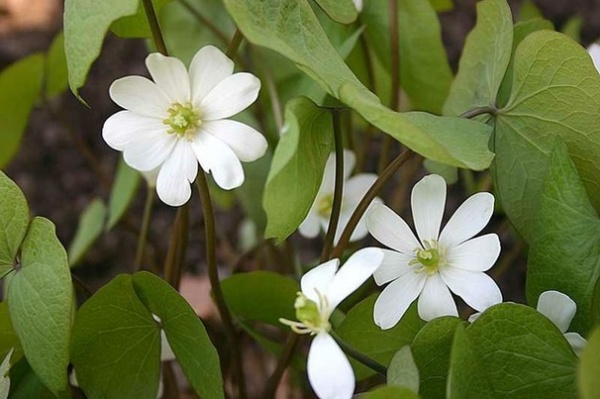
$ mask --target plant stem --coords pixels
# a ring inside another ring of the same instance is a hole
[[[206,255],[208,273],[213,295],[219,314],[224,325],[231,352],[234,357],[234,377],[238,385],[239,393],[239,398],[245,398],[246,394],[242,365],[241,349],[238,342],[232,317],[223,294],[220,283],[216,258],[216,234],[214,212],[206,175],[203,170],[199,170],[196,181],[200,196],[205,227]]]
[[[287,368],[301,337],[297,333],[290,332],[287,337],[278,360],[277,365],[275,370],[269,379],[265,391],[264,398],[274,398],[281,379],[284,373]]]
[[[144,9],[146,16],[152,35],[154,44],[157,50],[163,55],[168,56],[167,50],[157,17],[151,0],[142,0]]]
[[[139,271],[141,268],[145,252],[147,238],[148,232],[152,211],[153,202],[154,198],[154,189],[147,185],[147,189],[143,216],[142,223],[138,238],[135,262],[134,266],[136,271]]]
[[[189,204],[185,204],[178,208],[176,216],[173,225],[169,247],[165,263],[164,279],[172,286],[177,289],[178,289],[187,247],[189,216]]]
[[[333,258],[339,258],[342,254],[349,241],[350,238],[359,221],[368,207],[387,182],[393,175],[410,157],[414,153],[408,149],[404,149],[387,167],[379,176],[360,201],[357,207],[351,216],[347,225],[346,225],[337,245],[330,256]]]
[[[334,331],[330,329],[329,333],[335,340],[345,353],[362,364],[382,375],[385,376],[387,375],[387,368],[378,362],[352,347],[348,344]]]
[[[232,58],[236,53],[244,37],[240,30],[238,29],[237,28],[230,42],[226,52],[227,57]]]
[[[342,200],[344,179],[344,157],[340,117],[340,109],[332,109],[333,129],[334,135],[335,157],[335,180],[333,201],[331,213],[328,227],[323,248],[320,259],[320,264],[330,259],[331,250],[332,250],[340,216]]]
[[[458,116],[464,118],[471,119],[477,116],[485,114],[496,115],[498,111],[496,108],[488,106],[483,106],[485,107],[479,107],[471,109]]]

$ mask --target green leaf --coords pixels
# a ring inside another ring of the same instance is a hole
[[[513,89],[508,105],[497,114],[494,140],[495,156],[493,174],[500,201],[513,224],[528,242],[532,239],[534,220],[548,163],[548,157],[554,142],[553,137],[558,136],[564,141],[585,185],[594,207],[600,207],[600,163],[594,161],[600,158],[600,85],[600,78],[587,52],[579,45],[563,34],[547,31],[538,31],[527,36],[518,47],[515,55]]]
[[[57,34],[46,54],[45,73],[45,86],[44,88],[46,96],[50,98],[62,94],[68,87],[68,75],[64,45],[64,34],[62,31]]]
[[[127,165],[121,157],[118,164],[115,178],[110,196],[108,210],[108,221],[106,225],[106,230],[112,229],[125,213],[130,206],[137,192],[139,186],[140,176],[139,172],[138,172]]]
[[[119,19],[114,22],[111,27],[112,32],[121,37],[126,38],[147,38],[151,37],[151,31],[147,21],[147,17],[142,2],[138,0],[139,4],[137,11],[134,15],[127,16]],[[152,0],[153,7],[156,14],[160,16],[161,8],[173,0]]]
[[[37,53],[21,59],[0,72],[0,128],[0,168],[4,168],[17,152],[20,146],[21,138],[27,125],[29,116],[39,97],[42,86],[44,59],[41,54]]]
[[[448,372],[450,361],[450,352],[455,332],[458,326],[465,322],[455,317],[443,317],[432,320],[423,327],[416,336],[411,345],[413,356],[420,373],[420,394],[426,398],[446,398],[446,391]]]
[[[72,397],[69,390],[61,391],[57,395],[53,393],[43,384],[27,362],[25,357],[11,367],[11,382],[10,399],[29,399],[33,398],[38,399],[69,399]]]
[[[542,13],[532,0],[525,0],[521,5],[519,12],[519,21],[526,21],[538,18],[543,18]]]
[[[86,253],[101,234],[102,233],[107,211],[105,206],[101,200],[97,198],[92,201],[84,210],[80,216],[79,223],[74,237],[69,247],[68,253],[69,255],[69,264],[73,267],[77,265],[83,258]]]
[[[391,360],[387,370],[387,384],[390,386],[403,386],[418,394],[420,381],[419,374],[419,370],[416,365],[409,345],[403,347],[395,354]]]
[[[160,329],[149,311],[138,298],[134,290],[131,275],[119,275],[99,290],[83,304],[77,313],[75,320],[71,350],[71,359],[77,374],[79,384],[89,398],[155,398],[158,390],[160,357]]]
[[[561,398],[572,398],[576,396],[575,380],[576,356],[562,334],[552,322],[534,309],[520,304],[503,303],[489,308],[472,324],[464,329],[460,327],[456,330],[450,363],[448,397],[458,398],[469,397],[485,399],[502,397],[519,398],[542,398],[546,399]]]
[[[562,32],[566,35],[570,37],[577,42],[581,42],[581,29],[583,24],[583,20],[581,16],[577,15],[567,20],[567,22],[563,25]]]
[[[266,225],[266,216],[265,211],[262,205],[266,181],[270,168],[272,158],[271,153],[267,153],[256,161],[245,163],[243,165],[244,171],[246,178],[244,184],[235,191],[245,215],[251,219],[260,235],[262,236]]]
[[[398,350],[404,346],[410,344],[417,333],[425,323],[419,318],[414,304],[410,307],[397,325],[391,329],[383,330],[373,322],[373,311],[376,295],[373,295],[360,302],[350,310],[336,331],[349,345],[382,364],[387,365]],[[352,362],[358,381],[374,374],[373,371],[358,363]]]
[[[331,19],[342,24],[349,24],[353,22],[357,19],[358,13],[354,4],[352,0],[314,0],[327,14]]]
[[[326,110],[318,107],[307,98],[302,97],[291,100],[287,105],[285,111],[285,124],[284,131],[274,153],[271,167],[265,188],[263,200],[263,206],[267,215],[266,238],[274,237],[281,242],[295,231],[302,222],[308,213],[320,186],[326,162],[333,148],[332,115]]]
[[[12,364],[16,364],[23,356],[23,351],[18,337],[15,332],[11,322],[8,307],[6,302],[0,302],[0,354],[7,353],[9,350],[14,349],[11,362]]]
[[[529,303],[535,304],[540,294],[547,290],[557,290],[571,297],[577,304],[577,312],[570,328],[584,333],[594,325],[592,306],[595,285],[600,277],[600,221],[587,196],[586,191],[574,165],[569,157],[566,146],[557,139],[556,144],[550,156],[548,173],[544,182],[538,206],[535,229],[532,237],[527,270],[527,295]]]
[[[361,399],[392,399],[390,398],[399,399],[418,399],[421,397],[409,389],[404,387],[394,386],[387,386],[385,387],[381,387],[369,392],[363,394],[358,397]]]
[[[148,272],[140,272],[133,275],[133,287],[142,302],[151,312],[159,317],[169,343],[184,373],[197,394],[203,398],[224,398],[223,385],[218,354],[209,337],[202,323],[186,300],[173,288],[162,279]]]
[[[453,1],[451,0],[429,0],[429,1],[436,12],[442,13],[445,12],[452,10],[454,7]]]
[[[54,393],[65,389],[67,382],[67,366],[69,362],[69,346],[71,331],[73,300],[73,292],[66,252],[58,240],[53,223],[41,217],[34,217],[22,245],[21,266],[15,272],[10,281],[7,298],[11,321],[22,345],[23,350],[32,368],[43,383]]]
[[[581,399],[595,399],[600,397],[600,381],[598,377],[600,374],[600,328],[596,328],[589,338],[589,339],[581,354],[578,370],[578,384],[580,396]]]
[[[511,10],[505,0],[485,0],[477,4],[477,24],[467,37],[459,65],[459,71],[453,83],[447,100],[444,106],[444,115],[459,115],[473,108],[489,106],[494,106],[496,102],[496,97],[510,60],[513,37],[513,26]]]
[[[458,172],[457,168],[427,159],[425,159],[423,163],[424,168],[430,173],[437,174],[443,177],[447,185],[455,184],[458,180]]]
[[[258,271],[234,275],[222,281],[222,289],[227,304],[233,314],[245,321],[258,321],[280,327],[284,327],[278,320],[282,318],[296,320],[294,305],[296,294],[300,288],[296,281],[276,273],[263,271]]]
[[[64,8],[64,20],[65,52],[69,76],[69,86],[76,97],[83,101],[79,95],[79,89],[83,87],[92,64],[100,54],[105,35],[113,22],[120,18],[135,14],[138,9],[139,0],[106,0],[102,1],[92,0],[66,0]]]
[[[0,279],[15,266],[17,253],[26,234],[29,223],[29,211],[26,199],[20,189],[10,178],[0,171]]]

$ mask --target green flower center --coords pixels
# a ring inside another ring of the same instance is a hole
[[[329,218],[331,214],[332,210],[333,202],[333,194],[327,194],[322,197],[318,203],[316,208],[317,212],[321,217],[325,218]]]
[[[424,243],[425,248],[415,248],[415,255],[417,257],[408,264],[412,265],[420,265],[416,272],[424,272],[430,275],[436,273],[445,262],[444,261],[443,251],[436,240],[426,241]]]
[[[183,105],[179,103],[175,103],[167,110],[169,117],[163,120],[163,123],[169,127],[168,132],[170,134],[176,134],[180,137],[185,137],[189,139],[193,136],[202,123],[199,113],[191,104],[187,103]]]
[[[280,319],[280,322],[291,327],[292,331],[299,334],[309,334],[313,335],[323,331],[329,331],[331,326],[328,320],[328,314],[322,312],[322,309],[327,309],[328,305],[327,298],[319,293],[319,304],[307,298],[302,292],[298,292],[294,305],[298,322],[284,319]]]

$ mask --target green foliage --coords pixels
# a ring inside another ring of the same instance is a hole
[[[349,24],[353,22],[357,19],[358,13],[352,1],[353,0],[314,0],[327,14],[331,19],[337,22],[344,24]]]
[[[486,311],[472,324],[465,328],[459,326],[455,333],[450,362],[448,396],[457,398],[470,397],[483,399],[501,397],[510,393],[510,398],[574,398],[576,394],[575,381],[576,356],[560,331],[549,320],[532,308],[521,305],[507,303],[494,306]]]
[[[25,198],[19,187],[0,170],[0,278],[13,269],[18,251],[25,236],[29,223],[29,209]]]
[[[139,3],[137,11],[134,15],[126,16],[115,21],[111,26],[112,32],[121,37],[128,38],[146,38],[151,37],[151,32],[148,24],[146,14],[142,2],[138,0]],[[161,8],[173,0],[152,0],[153,7],[156,14],[160,14]]]
[[[567,294],[577,303],[577,313],[570,328],[585,334],[594,324],[592,308],[594,289],[600,277],[600,220],[591,205],[582,182],[573,163],[569,157],[566,146],[557,139],[553,150],[550,156],[548,173],[542,188],[534,234],[531,243],[527,273],[527,294],[529,303],[535,304],[541,292],[552,289]]]
[[[77,265],[83,258],[86,253],[102,233],[104,229],[104,225],[107,211],[103,201],[97,198],[90,202],[81,214],[77,230],[68,250],[69,258],[69,264],[73,267]]]
[[[404,387],[394,386],[387,386],[385,387],[381,387],[367,393],[360,395],[360,399],[388,399],[392,398],[397,399],[418,399],[421,397],[409,389]]]
[[[66,252],[56,237],[54,224],[46,219],[36,216],[32,221],[23,242],[20,263],[10,281],[7,298],[11,321],[29,363],[41,381],[55,394],[65,389],[67,381],[67,366],[69,362],[69,346],[71,331],[73,300],[73,292]]]
[[[600,328],[596,328],[590,336],[588,341],[584,349],[581,354],[581,360],[578,369],[578,386],[581,399],[594,399],[600,397],[600,381],[598,377],[600,374]]]
[[[271,155],[268,153],[259,159],[253,162],[244,163],[245,182],[242,186],[235,190],[237,196],[245,214],[251,219],[260,235],[264,232],[266,224],[266,214],[262,205],[266,180],[270,171],[271,161]]]
[[[11,322],[7,304],[6,302],[0,302],[0,355],[8,353],[12,348],[13,352],[11,359],[11,365],[16,363],[23,357],[23,351],[18,337],[15,332]]]
[[[61,31],[54,39],[46,54],[45,77],[45,88],[44,86],[45,95],[50,98],[62,94],[68,87],[68,74],[64,46],[64,33]]]
[[[387,384],[391,386],[404,386],[417,394],[419,391],[419,383],[420,385],[419,371],[413,357],[410,346],[404,346],[395,354],[391,360],[387,370]]]
[[[10,371],[10,399],[29,399],[33,398],[38,399],[71,399],[70,390],[60,391],[57,396],[49,390],[40,380],[29,364],[28,364],[26,359],[21,359],[21,360],[13,364]]]
[[[108,220],[106,226],[106,230],[112,229],[125,213],[130,206],[137,192],[139,186],[140,176],[139,172],[133,169],[126,164],[121,157],[118,164],[116,174],[110,196],[108,210]],[[153,190],[153,188],[148,188],[149,190]]]

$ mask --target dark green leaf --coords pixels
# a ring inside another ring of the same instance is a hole
[[[392,386],[387,386],[385,387],[381,387],[369,392],[360,395],[360,399],[418,399],[421,397],[409,389],[404,387]]]
[[[0,278],[13,268],[15,264],[18,251],[26,234],[29,223],[29,211],[26,199],[18,186],[0,170]]]
[[[103,231],[107,210],[101,199],[95,199],[87,206],[81,214],[77,230],[68,250],[69,258],[69,262],[72,267],[76,266],[83,258],[83,257]]]
[[[581,354],[581,360],[578,369],[578,385],[581,399],[596,399],[600,397],[600,380],[598,377],[600,374],[600,328],[596,328],[589,338],[589,339]]]
[[[109,201],[108,214],[108,221],[105,228],[108,230],[112,229],[125,213],[135,197],[139,185],[140,177],[140,173],[127,165],[122,158],[120,160],[118,166]]]
[[[68,73],[67,69],[64,45],[64,35],[62,30],[54,39],[46,55],[45,85],[44,89],[47,97],[52,97],[62,94],[68,87]]]
[[[387,384],[391,386],[403,386],[418,394],[420,381],[419,374],[419,370],[416,365],[411,351],[410,346],[404,346],[395,354],[391,360],[387,370]]]
[[[10,399],[67,399],[71,398],[69,390],[61,391],[56,395],[53,393],[43,384],[27,362],[27,361],[24,357],[19,361],[14,363],[10,371]]]

